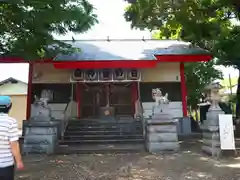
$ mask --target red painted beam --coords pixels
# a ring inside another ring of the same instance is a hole
[[[184,69],[184,63],[180,63],[180,72],[181,86],[182,102],[182,106],[183,116],[187,116],[187,90],[185,78]]]
[[[155,55],[155,56],[159,62],[205,62],[210,61],[213,57],[210,55],[200,55],[202,54],[198,55],[197,54],[195,55],[186,55],[182,54],[184,55]]]
[[[137,82],[132,82],[131,88],[131,92],[132,104],[132,110],[134,115],[136,113],[135,104],[136,100],[137,102],[138,96],[138,87]]]
[[[77,81],[76,88],[76,93],[75,91],[76,95],[77,107],[77,115],[80,120],[81,114],[81,84],[78,82]]]
[[[28,78],[28,82],[27,97],[27,103],[26,116],[27,121],[31,116],[31,110],[32,94],[32,87],[33,71],[33,63],[29,63],[29,67]]]
[[[111,68],[152,68],[156,67],[157,63],[157,61],[155,60],[132,60],[126,61],[128,60],[123,60],[121,61],[88,61],[70,62],[53,62],[54,67],[58,69],[75,69],[79,68],[84,69],[94,69]]]

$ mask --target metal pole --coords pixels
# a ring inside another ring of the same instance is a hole
[[[74,87],[74,85],[75,84],[71,83],[71,100],[73,100]]]
[[[229,73],[229,80],[230,90],[231,96],[233,94],[232,91],[232,86],[231,79],[231,75]]]
[[[140,94],[140,81],[138,81],[137,84],[138,96],[139,101],[141,97]]]
[[[107,100],[107,107],[110,107],[110,84],[108,84],[110,83],[106,84],[106,92],[107,98],[106,96]]]

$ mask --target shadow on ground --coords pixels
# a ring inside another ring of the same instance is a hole
[[[154,154],[144,153],[118,154],[101,154],[73,155],[40,157],[29,155],[25,158],[26,169],[21,172],[17,172],[16,177],[17,180],[51,180],[55,179],[62,180],[189,180],[240,180],[240,159],[236,158],[229,158],[218,160],[205,155],[201,153],[201,143],[197,140],[191,140],[193,141],[182,142],[180,151],[176,153],[158,153]]]

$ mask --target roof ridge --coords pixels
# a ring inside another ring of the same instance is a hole
[[[84,41],[90,41],[88,42],[97,41],[105,41],[109,42],[114,41],[175,41],[184,42],[186,41],[181,41],[177,39],[166,39],[168,40],[160,39],[156,39],[146,38],[145,40],[144,36],[142,39],[118,39],[114,38],[112,39],[108,37],[105,38],[107,39],[100,38],[102,39],[75,39],[74,37],[71,39],[55,39],[61,41],[67,42],[71,41],[69,42]]]
[[[11,79],[14,80],[19,81],[26,84],[28,83],[17,78],[10,76],[9,77],[4,79],[0,81],[0,84],[2,84],[6,82],[6,81],[10,81]]]

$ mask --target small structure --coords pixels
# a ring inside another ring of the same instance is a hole
[[[18,121],[18,127],[21,134],[22,126],[22,121],[27,119],[26,118],[27,99],[27,94],[28,84],[25,82],[24,82],[12,77],[10,77],[0,82],[0,95],[3,95],[10,96],[13,104],[9,115],[14,118]]]
[[[52,98],[49,99],[48,104],[51,110],[51,116],[66,126],[68,121],[74,118],[80,120],[78,121],[91,119],[108,121],[113,120],[125,119],[125,121],[132,120],[137,121],[137,117],[141,116],[143,121],[152,117],[154,122],[153,107],[156,103],[151,96],[152,90],[161,87],[164,94],[168,93],[164,99],[157,99],[158,103],[162,100],[165,101],[168,96],[170,102],[166,106],[167,111],[158,112],[160,106],[155,107],[156,116],[161,116],[160,119],[172,121],[172,118],[187,117],[186,86],[184,72],[184,62],[190,62],[209,61],[213,57],[207,52],[197,47],[193,47],[188,43],[177,41],[143,40],[76,40],[74,42],[68,41],[64,41],[74,47],[82,50],[71,54],[60,54],[49,59],[30,62],[29,71],[28,96],[27,107],[27,120],[36,115],[33,105],[35,96],[41,97],[43,91],[50,92]],[[1,57],[0,62],[12,63],[21,62],[26,62],[23,58]],[[63,135],[65,128],[62,128]]]

